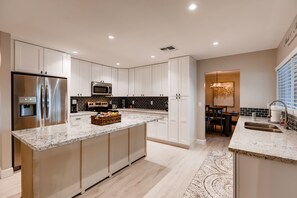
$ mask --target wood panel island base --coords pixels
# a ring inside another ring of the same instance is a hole
[[[24,141],[25,137],[20,137],[21,131],[13,132],[16,137],[23,141],[21,145],[22,165],[22,198],[43,197],[72,197],[80,193],[84,193],[86,189],[106,178],[123,168],[146,155],[146,122],[139,123],[128,128],[119,127],[122,123],[114,124],[114,126],[120,130],[113,130],[107,133],[98,135],[98,131],[95,137],[80,138],[70,143],[60,145],[43,147],[34,147],[28,141]],[[87,125],[74,127],[77,128],[91,127],[85,130],[92,131],[89,129],[98,127],[90,124]],[[46,136],[49,140],[50,135],[57,135],[56,132],[51,134],[48,128]],[[62,126],[69,129],[73,126]],[[39,136],[46,135],[42,131]],[[43,137],[38,137],[40,141]],[[78,135],[74,132],[76,138]],[[33,129],[36,130],[43,130],[41,129]],[[70,135],[69,131],[67,134]]]

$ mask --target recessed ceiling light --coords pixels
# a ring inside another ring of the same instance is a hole
[[[214,47],[215,46],[219,45],[219,42],[213,42]]]
[[[197,7],[197,5],[193,3],[187,8],[192,11],[196,9]]]
[[[112,40],[113,38],[114,40],[114,36],[110,35],[107,37]]]
[[[117,63],[115,64],[119,66],[120,64],[121,63]]]
[[[73,54],[77,54],[78,52],[77,51],[73,51]]]
[[[155,58],[154,54],[153,56],[152,54],[151,58]]]

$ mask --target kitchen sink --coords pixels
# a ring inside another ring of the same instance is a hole
[[[249,122],[245,122],[244,126],[246,129],[257,130],[266,132],[270,132],[281,133],[283,132],[276,126],[272,124],[262,123]]]

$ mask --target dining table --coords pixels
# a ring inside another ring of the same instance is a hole
[[[207,111],[206,112],[206,116],[210,116],[210,112],[217,111],[221,111],[222,113],[222,117],[224,118],[225,122],[223,124],[223,132],[228,138],[232,132],[232,117],[238,117],[239,113],[237,112],[231,112],[223,111],[225,107],[219,106],[215,106],[213,107],[208,107]]]

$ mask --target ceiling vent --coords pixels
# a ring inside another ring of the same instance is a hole
[[[159,49],[162,51],[167,52],[178,50],[173,46],[169,46],[165,47]]]

